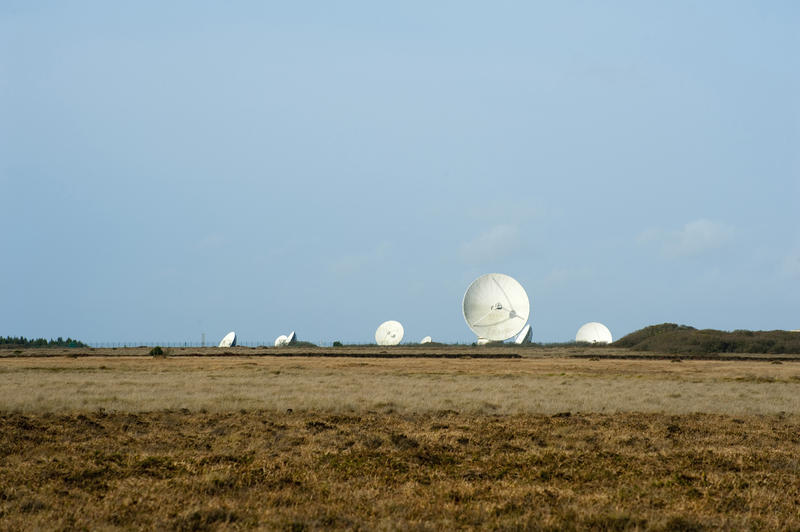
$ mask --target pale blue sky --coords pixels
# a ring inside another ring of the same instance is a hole
[[[796,2],[398,2],[392,7],[380,2],[19,2],[0,5],[0,335],[71,336],[91,342],[198,341],[203,331],[211,343],[234,329],[245,342],[269,340],[296,329],[300,340],[371,342],[377,324],[392,318],[405,324],[406,340],[474,341],[461,315],[461,298],[470,281],[486,272],[503,272],[518,279],[532,297],[534,341],[570,341],[582,322],[602,321],[616,338],[649,324],[672,321],[703,328],[800,329],[800,4]]]

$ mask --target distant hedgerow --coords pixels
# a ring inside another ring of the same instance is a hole
[[[8,336],[6,337],[0,337],[0,348],[19,347],[89,347],[88,345],[80,341],[70,338],[65,339],[61,338],[47,340],[43,338],[33,339],[28,339],[24,337],[14,337]]]

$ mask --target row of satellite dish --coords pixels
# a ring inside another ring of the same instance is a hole
[[[297,342],[297,337],[295,331],[293,331],[288,335],[281,335],[276,338],[274,344],[275,347],[280,347],[292,345]],[[235,331],[231,331],[223,337],[218,346],[219,347],[231,347],[236,346],[237,337]]]
[[[530,302],[526,292],[520,283],[508,275],[496,273],[491,273],[481,276],[472,282],[465,293],[462,304],[462,312],[467,325],[477,336],[477,345],[484,345],[491,342],[502,342],[514,337],[515,344],[526,344],[532,342],[532,327],[527,323],[530,315]],[[589,322],[580,327],[575,338],[577,342],[600,343],[612,343],[612,335],[606,326],[597,322]],[[397,345],[401,342],[405,330],[399,321],[391,320],[381,323],[375,333],[375,340],[378,345],[385,346]],[[292,345],[298,340],[293,330],[288,336],[282,335],[275,340],[275,347]],[[235,332],[230,332],[220,342],[219,347],[229,347],[237,345]],[[420,344],[431,343],[431,335],[421,339]]]

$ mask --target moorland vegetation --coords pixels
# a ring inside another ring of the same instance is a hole
[[[764,331],[737,330],[730,332],[711,329],[700,330],[690,326],[671,323],[665,323],[657,325],[649,326],[629,334],[614,342],[612,346],[641,351],[648,351],[692,356],[718,353],[769,354],[800,354],[800,333],[781,330]]]
[[[0,414],[0,530],[48,529],[271,530],[377,529],[392,530],[510,529],[543,530],[795,530],[800,529],[798,467],[800,425],[797,420],[778,416],[746,416],[643,414],[466,415],[451,410],[424,414],[281,412],[256,410],[214,413],[177,410],[139,413],[89,412],[65,414]]]
[[[616,353],[635,353],[625,348],[572,346],[549,349],[530,347],[532,353],[516,358],[366,358],[383,348],[335,348],[365,356],[333,358],[301,355],[310,349],[273,351],[250,348],[190,350],[200,355],[150,354],[148,350],[28,349],[34,355],[0,357],[0,530],[147,529],[191,530],[456,529],[601,530],[799,530],[800,362],[773,357],[731,361],[712,357],[627,359],[612,357]],[[575,358],[574,352],[599,356]]]

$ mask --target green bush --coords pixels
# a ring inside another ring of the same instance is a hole
[[[163,349],[159,346],[154,346],[149,352],[150,355],[154,357],[164,357],[167,355],[166,354]]]

